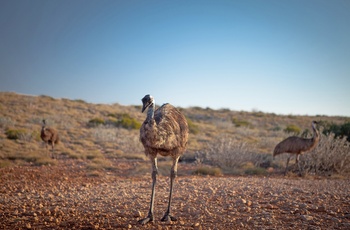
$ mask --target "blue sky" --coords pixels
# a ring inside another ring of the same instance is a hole
[[[251,0],[233,1],[226,0],[178,1],[111,0],[1,0],[0,5],[0,91],[12,91],[25,94],[48,95],[57,98],[82,99],[94,103],[119,103],[125,105],[139,105],[144,94],[153,94],[158,105],[167,102],[182,107],[194,106],[249,111],[256,110],[281,114],[308,115],[335,115],[350,116],[350,0]]]

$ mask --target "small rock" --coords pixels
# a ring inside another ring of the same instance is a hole
[[[247,206],[251,206],[252,204],[252,202],[251,201],[247,201],[246,205],[247,203]]]
[[[339,223],[341,221],[337,218],[333,217],[330,219],[334,222]]]
[[[134,212],[134,216],[135,218],[143,216],[141,215],[143,214],[139,211],[135,211],[137,212]]]
[[[298,188],[294,188],[293,191],[293,193],[301,193],[304,191],[302,189]]]
[[[325,212],[326,210],[325,206],[319,206],[321,207],[317,207],[316,210],[318,212]]]
[[[243,199],[238,199],[236,202],[237,206],[238,205],[246,204],[246,200],[242,198]]]
[[[310,221],[313,220],[313,217],[308,215],[302,215],[300,216],[302,220],[306,221]]]

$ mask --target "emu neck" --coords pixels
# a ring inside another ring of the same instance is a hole
[[[319,134],[317,128],[316,130],[316,126],[315,128],[313,124],[312,126],[313,132],[313,138],[312,138],[316,143],[319,139]]]
[[[154,115],[155,105],[153,102],[152,105],[148,108],[147,115],[147,121],[151,121],[154,120]]]

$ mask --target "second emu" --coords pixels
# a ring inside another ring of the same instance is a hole
[[[49,145],[51,145],[52,149],[52,152],[51,157],[54,158],[54,146],[59,143],[59,138],[57,130],[54,129],[49,127],[46,127],[46,122],[44,118],[42,121],[43,123],[41,131],[41,138],[45,143],[46,148],[47,150]]]
[[[286,163],[286,166],[284,174],[286,175],[288,168],[289,161],[293,154],[297,155],[296,156],[296,164],[298,164],[299,175],[300,174],[301,176],[301,171],[299,162],[299,158],[302,153],[310,151],[315,148],[319,141],[320,136],[316,126],[318,124],[316,121],[312,121],[313,137],[311,138],[303,138],[295,136],[293,136],[289,137],[282,141],[278,144],[276,146],[273,153],[273,157],[280,154],[285,153],[289,153],[289,156]]]

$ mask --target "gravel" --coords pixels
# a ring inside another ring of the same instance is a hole
[[[158,176],[155,201],[154,221],[143,226],[137,221],[147,215],[151,190],[151,178],[150,174],[139,176],[124,176],[119,172],[104,172],[96,176],[89,175],[81,162],[67,161],[58,161],[56,166],[25,166],[0,169],[0,229],[350,229],[350,178],[339,179],[321,178],[291,178],[278,176],[264,177],[248,177],[232,176],[214,177],[182,175],[176,179],[171,213],[179,219],[175,222],[161,222],[160,220],[166,210],[169,185],[169,178],[165,176]]]

